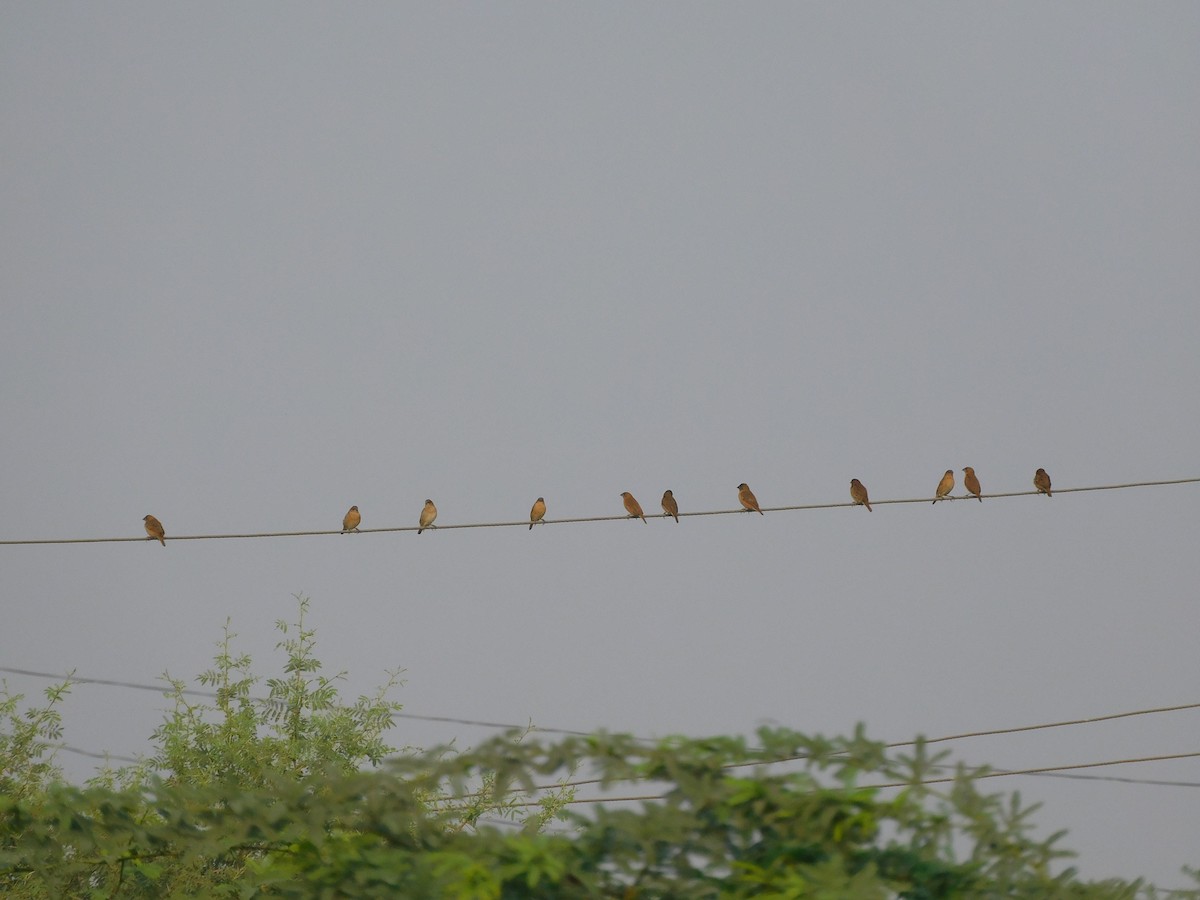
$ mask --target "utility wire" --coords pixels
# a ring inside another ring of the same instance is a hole
[[[919,743],[932,744],[981,737],[1012,734],[1103,722],[1126,718],[1196,709],[1200,709],[1200,702],[1126,711],[1098,716],[967,732],[922,739],[887,743],[884,748],[891,749],[914,746]],[[166,695],[174,693],[174,688],[135,682],[88,677],[76,675],[62,676],[52,673],[5,666],[0,666],[0,672],[52,680],[68,680],[73,683],[106,685],[153,692]],[[586,737],[594,732],[549,727],[512,724],[451,717],[398,713],[395,717],[510,730],[526,730]],[[767,765],[800,760],[807,756],[801,755],[773,759],[727,764],[727,768]],[[219,695],[215,692],[184,688],[179,693],[216,700]],[[273,702],[262,698],[250,698],[256,702],[267,704]],[[595,783],[591,781],[578,781],[572,785]],[[645,742],[654,742],[650,739],[638,738]]]
[[[0,666],[0,672],[52,680],[65,680],[73,683],[102,685],[147,691],[167,695],[176,693],[174,687],[107,679],[95,678],[74,675],[62,676],[52,673],[4,666]],[[393,714],[397,718],[438,722],[508,730],[526,730],[577,736],[589,736],[592,732],[556,728],[477,720],[444,716],[423,715],[402,712]],[[217,692],[185,688],[178,693],[190,696],[219,699]],[[278,702],[266,698],[250,697],[251,701],[265,705],[274,705]]]
[[[970,777],[978,779],[1028,775],[1040,775],[1092,768],[1174,760],[1200,757],[1200,751],[1143,757],[1012,770],[997,770],[969,773]],[[666,799],[667,793],[628,796],[577,798],[565,801],[565,805],[649,801]],[[908,787],[914,784],[930,785],[955,782],[957,777],[912,780],[854,786],[857,790]],[[510,802],[509,807],[526,807],[540,805],[540,800]]]
[[[929,744],[987,736],[1003,735],[1110,721],[1125,718],[1200,708],[1200,703],[1159,707],[1048,723],[969,732],[926,739],[920,742]],[[1177,787],[1200,788],[1200,782],[1129,778],[1120,776],[1069,774],[1058,768],[1016,770],[996,769],[989,777],[1023,774],[1078,780],[1088,780]],[[87,757],[137,763],[143,760],[114,753],[100,753],[66,745],[43,744],[49,749],[60,750]],[[128,682],[78,677],[72,681],[125,687],[167,693],[159,687]],[[535,791],[542,791],[599,784],[603,779],[582,779],[535,787]],[[722,768],[731,769],[753,766],[763,766],[804,759],[804,755],[776,759],[726,764]],[[512,729],[521,727],[495,723],[486,723],[449,717],[423,717],[440,721],[471,724]],[[0,671],[46,678],[58,678],[51,674],[0,666]],[[915,746],[919,740],[886,743],[888,749]],[[183,693],[214,698],[216,693],[184,689]],[[589,733],[563,729],[534,729],[585,736]],[[1181,758],[1169,756],[1127,760],[1131,762]],[[1114,763],[1098,763],[1069,768],[1109,765]],[[465,799],[475,795],[466,795],[456,799]],[[525,790],[515,789],[514,794]],[[881,785],[888,788],[897,785]]]
[[[922,743],[926,745],[989,736],[1005,735],[1104,722],[1133,717],[1196,709],[1200,709],[1200,702],[1141,709],[1098,716],[952,734],[937,737],[888,743],[884,745],[887,750],[909,747]],[[588,737],[590,732],[566,729],[492,722],[444,716],[426,716],[414,714],[398,713],[396,717],[511,730],[528,730]],[[996,770],[996,775],[1017,774],[1041,775],[1082,780],[1096,780],[1183,787],[1200,787],[1200,783],[1073,774],[1063,774],[1054,769],[1039,770]],[[95,684],[149,691],[166,695],[174,692],[173,688],[133,682],[71,675],[69,679],[72,683]],[[138,763],[138,759],[117,754],[90,751],[66,745],[44,745],[88,757]],[[806,759],[805,754],[768,760],[759,760],[727,764],[722,768],[733,769],[754,766],[765,766]],[[62,677],[51,673],[12,667],[0,666],[0,672],[56,680]],[[603,779],[582,779],[535,787],[540,791],[599,784]],[[218,693],[184,688],[181,694],[216,699]],[[261,698],[250,698],[264,704],[271,702]]]
[[[895,749],[923,744],[933,744],[979,737],[1013,734],[1102,722],[1131,717],[1196,709],[1200,709],[1200,702],[1129,711],[1098,716],[1021,726],[967,732],[937,737],[886,743],[884,749]],[[722,768],[729,769],[774,765],[808,759],[808,753],[791,756],[723,764]],[[545,791],[568,787],[578,787],[603,783],[603,778],[573,780],[552,784],[535,786],[532,791]],[[1091,777],[1096,779],[1113,780],[1105,776],[1073,776],[1079,778]],[[1200,786],[1187,783],[1179,783],[1175,786]],[[635,778],[617,780],[625,781],[640,780]],[[526,790],[515,788],[513,792],[521,792]]]
[[[182,541],[296,537],[335,535],[347,533],[339,530],[310,530],[166,536],[166,541]],[[418,525],[356,529],[354,533],[376,533],[415,532],[419,530],[439,531],[461,529],[514,527],[528,528],[530,523],[528,519],[516,521],[482,522],[425,526],[423,530]],[[136,542],[156,540],[148,536],[127,537],[0,540],[0,545],[43,545]],[[1055,494],[1199,483],[1200,477],[1181,479],[1054,489]],[[851,508],[858,505],[852,502],[805,504],[761,508],[765,512],[778,512]],[[538,524],[554,525],[629,520],[629,515],[607,515],[541,520]],[[741,508],[679,513],[679,518],[736,514],[748,512]],[[917,498],[872,500],[872,505],[931,503],[932,497],[926,496]],[[1040,495],[1039,491],[1028,491],[982,494],[981,498],[992,499]],[[945,500],[976,499],[973,495],[947,496]],[[670,518],[664,513],[650,513],[645,518]]]
[[[971,777],[979,779],[1026,775],[1042,775],[1094,768],[1152,762],[1168,761],[1200,757],[1200,752],[1187,752],[1185,753],[1157,755],[1106,761],[1010,770],[995,770],[973,773]],[[908,782],[896,782],[862,786],[871,789],[877,789],[908,786]],[[920,784],[934,784],[951,783],[955,781],[955,777],[922,780]]]
[[[1013,734],[1078,725],[1091,724],[1125,718],[1162,713],[1188,710],[1200,708],[1200,703],[1192,703],[1136,710],[1091,717],[1036,724],[967,732],[936,737],[888,743],[884,745],[885,749],[893,749],[915,746],[919,743],[934,744],[981,737]],[[805,759],[807,754],[769,761],[760,761],[728,764],[727,768],[733,768],[780,763]]]
[[[1109,775],[1090,775],[1059,771],[1029,771],[1019,773],[1013,770],[997,769],[997,773],[1007,775],[1016,774],[1073,780],[1099,781],[1125,784],[1190,788],[1200,788],[1200,782],[1137,778]],[[101,753],[67,745],[42,744],[48,749],[67,752],[90,758],[126,762],[134,764],[141,763],[144,759],[109,752]],[[557,786],[562,787],[583,783],[599,783],[599,779],[587,782],[569,782]],[[505,820],[496,820],[498,824],[523,824]],[[935,769],[944,770],[950,767],[934,765]]]
[[[1173,712],[1200,708],[1200,703],[1193,703],[1144,709],[1042,724],[969,732],[927,739],[922,743],[931,744],[978,737],[1001,735],[1086,724],[1091,724],[1119,719],[1160,713]],[[916,741],[908,741],[886,744],[887,749],[916,745]]]
[[[1062,772],[1029,772],[1028,775],[1033,776],[1073,780],[1099,781],[1117,783],[1141,785],[1192,788],[1200,788],[1200,782],[1157,779],[1147,779],[1108,775],[1090,775]],[[1014,774],[1006,770],[996,770],[1009,774]]]
[[[1139,785],[1187,788],[1200,788],[1200,782],[1158,779],[1148,779],[1107,775],[1087,775],[1053,769],[1045,770],[1013,770],[989,767],[994,774],[986,777],[996,777],[1000,775],[1024,775],[1071,780],[1097,781]],[[600,784],[605,780],[597,778],[562,782],[557,784],[536,786],[532,789],[516,788],[509,789],[511,794],[545,792],[558,789]],[[474,792],[450,798],[456,801],[468,800],[483,796],[485,792]],[[644,780],[654,780],[647,776],[633,776],[626,778],[613,779],[610,783]],[[727,769],[748,765],[756,765],[753,763],[724,764],[721,768]],[[950,770],[954,767],[943,765],[931,765],[930,769],[942,771]],[[893,787],[898,785],[873,785],[869,787]],[[942,779],[949,782],[954,779]],[[765,762],[760,765],[766,765],[771,763]],[[1163,759],[1177,758],[1172,756]],[[1146,760],[1130,760],[1136,762]],[[931,781],[923,783],[938,783]]]
[[[103,753],[92,751],[63,744],[56,745],[52,744],[42,744],[41,746],[54,750],[67,752],[86,757],[104,760],[111,760],[131,763],[136,764],[144,761],[134,757],[112,753]]]
[[[1200,788],[1200,782],[1156,779],[1147,779],[1108,775],[1088,775],[1075,773],[1043,771],[1030,771],[1023,774],[1074,780],[1098,781],[1142,785],[1193,788]],[[108,752],[96,752],[64,744],[42,744],[48,749],[66,752],[90,758],[125,762],[137,764],[144,760],[135,757]],[[581,784],[599,783],[599,779],[583,782],[568,782],[552,787],[563,787]],[[996,769],[1000,774],[1019,774],[1011,770]],[[946,769],[946,766],[933,766],[937,769]],[[552,786],[546,786],[538,790],[547,790]],[[509,824],[514,824],[505,820],[499,820]]]

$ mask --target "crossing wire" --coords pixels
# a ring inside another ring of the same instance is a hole
[[[1014,770],[967,771],[968,776],[975,779],[994,778],[1027,775],[1042,775],[1066,772],[1082,769],[1196,758],[1200,758],[1200,752],[1183,752],[1185,753],[1168,754],[1054,766],[1047,766]],[[604,797],[606,796],[568,799],[564,803],[574,805],[662,800],[669,796],[665,793]],[[866,790],[908,787],[917,784],[926,785],[954,783],[958,776],[949,777],[857,785],[855,789]],[[542,800],[505,802],[507,807],[526,807],[540,805]]]
[[[1159,707],[1030,725],[973,731],[935,737],[886,743],[885,749],[894,749],[991,736],[1005,735],[1103,722],[1145,715],[1200,709],[1200,702]],[[809,758],[807,754],[722,764],[722,769],[733,769],[765,766],[799,761]],[[565,782],[533,786],[532,791],[544,791],[600,784],[603,778],[569,780]],[[1200,784],[1181,783],[1175,782],[1175,786],[1200,787]],[[1105,776],[1092,776],[1098,780],[1119,780]],[[514,792],[530,792],[525,789],[514,789]],[[1014,774],[1044,774],[1032,772],[1013,773]],[[1090,776],[1073,776],[1082,779]],[[618,780],[641,780],[636,778]],[[464,797],[476,796],[469,794]]]
[[[1200,709],[1200,702],[1164,706],[1044,723],[964,732],[936,737],[888,743],[884,745],[888,750],[909,747],[921,743],[926,745],[989,736],[1005,735],[1104,722],[1139,716]],[[583,736],[590,736],[590,732],[567,729],[476,720],[445,716],[432,716],[398,713],[397,717],[484,727]],[[1052,777],[1185,787],[1200,787],[1200,783],[1160,780],[1123,778],[1116,776],[1094,776],[1063,773],[1062,767],[1036,770],[994,770],[992,777],[1011,774],[1044,775]],[[72,674],[61,678],[73,683],[94,684],[147,691],[163,694],[173,693],[174,688],[127,681],[79,676]],[[137,763],[138,759],[118,754],[94,752],[71,746],[46,744],[47,748],[60,750],[88,757]],[[802,760],[805,755],[725,764],[726,769],[771,765]],[[52,673],[0,665],[0,672],[23,676],[57,680],[61,677]],[[598,784],[602,779],[581,779],[535,787],[534,791],[540,791]],[[186,695],[217,699],[218,693],[184,688],[180,692]],[[1065,768],[1079,768],[1112,764],[1098,763]],[[261,698],[250,698],[259,703],[271,702]],[[1130,760],[1137,763],[1151,758]],[[637,738],[642,741],[651,742],[648,738]]]
[[[982,737],[1004,735],[1111,721],[1119,719],[1200,709],[1200,702],[1170,705],[1044,723],[964,732],[936,737],[888,743],[884,745],[887,750],[923,744],[933,744]],[[73,673],[63,676],[47,672],[0,665],[0,673],[4,673],[53,680],[65,680],[72,683],[104,685],[164,694],[174,693],[175,688],[136,682],[80,676]],[[398,713],[396,717],[500,729],[539,732],[588,737],[595,732],[526,724],[522,725],[445,716],[438,716]],[[726,768],[766,765],[801,760],[806,756],[791,756],[777,759],[728,764]],[[184,688],[179,692],[186,695],[215,699],[220,695],[216,692]],[[262,698],[250,698],[256,702],[267,704],[272,701]],[[654,743],[652,738],[636,738],[641,742]],[[578,781],[571,784],[588,784],[592,781]]]
[[[176,693],[173,686],[155,685],[125,681],[78,676],[73,673],[63,676],[52,673],[6,666],[0,666],[0,672],[36,678],[67,681],[71,683],[104,685],[152,692],[165,695]],[[400,712],[393,715],[398,718],[510,730],[530,730],[578,736],[588,736],[591,732],[543,727],[532,728],[529,724],[525,725],[443,716],[424,715]],[[216,692],[184,688],[179,691],[182,695],[201,697],[208,699],[218,699],[220,695]],[[264,698],[251,697],[251,701],[264,705],[274,705],[275,701]]]

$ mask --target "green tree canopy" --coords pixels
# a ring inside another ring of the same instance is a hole
[[[602,734],[547,743],[520,731],[500,735],[462,753],[448,747],[398,753],[382,741],[399,706],[385,697],[396,675],[376,694],[343,704],[332,679],[321,676],[302,600],[297,624],[279,623],[286,663],[262,700],[254,700],[249,658],[233,654],[228,626],[213,668],[199,679],[217,692],[214,705],[192,703],[182,683],[168,680],[176,706],[154,735],[157,752],[140,766],[103,774],[84,788],[63,784],[44,750],[60,729],[54,704],[68,685],[51,688],[48,707],[19,714],[14,696],[1,702],[0,895],[18,898],[212,896],[216,897],[687,898],[929,898],[986,897],[1153,898],[1165,895],[1139,880],[1086,881],[1064,863],[1063,832],[1040,838],[1021,796],[980,792],[976,772],[954,769],[951,784],[929,784],[945,776],[946,754],[930,754],[921,742],[898,754],[859,731],[850,737],[825,738],[783,729],[761,729],[752,743],[737,737],[641,741],[629,736]],[[1170,896],[1200,899],[1200,890]]]

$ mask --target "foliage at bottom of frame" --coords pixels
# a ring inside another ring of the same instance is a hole
[[[501,735],[463,753],[448,747],[398,753],[382,741],[400,705],[385,698],[397,674],[374,695],[345,704],[314,654],[315,634],[303,623],[308,601],[301,599],[297,623],[278,623],[287,662],[265,697],[255,698],[249,657],[232,653],[228,623],[213,669],[199,677],[215,694],[214,703],[197,703],[181,682],[167,679],[176,705],[154,737],[158,753],[129,769],[106,770],[82,788],[63,783],[45,748],[62,733],[56,706],[71,682],[49,688],[47,706],[20,712],[15,695],[0,694],[0,893],[9,898],[313,897],[582,898],[914,898],[1004,897],[1151,898],[1168,896],[1139,880],[1083,881],[1065,862],[1061,832],[1042,838],[1019,794],[982,794],[972,772],[945,769],[946,755],[930,754],[919,741],[900,754],[859,733],[831,739],[782,729],[760,729],[752,746],[742,738],[669,739],[653,743],[605,733],[544,743],[527,732]],[[1169,896],[1200,898],[1198,889]]]

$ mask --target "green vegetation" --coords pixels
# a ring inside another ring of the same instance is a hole
[[[83,788],[64,784],[45,748],[62,730],[56,706],[70,682],[50,687],[46,707],[18,712],[19,696],[0,697],[0,895],[13,898],[110,897],[717,898],[925,898],[986,897],[1152,898],[1163,895],[1139,881],[1084,882],[1070,869],[1053,871],[1069,853],[1058,848],[1061,833],[1039,841],[1020,795],[984,795],[962,770],[944,791],[923,782],[944,775],[939,757],[918,744],[907,754],[892,754],[863,734],[829,739],[764,728],[751,746],[739,738],[673,739],[650,745],[626,736],[600,734],[548,744],[517,732],[492,739],[471,750],[398,751],[383,741],[400,706],[386,697],[398,678],[394,672],[376,694],[343,704],[333,679],[322,677],[302,599],[297,623],[278,623],[287,663],[262,700],[254,700],[250,658],[234,654],[228,624],[213,669],[199,679],[217,694],[215,705],[190,703],[182,683],[168,679],[175,707],[153,737],[157,752],[138,766],[103,773]],[[583,801],[632,796],[603,806]]]

